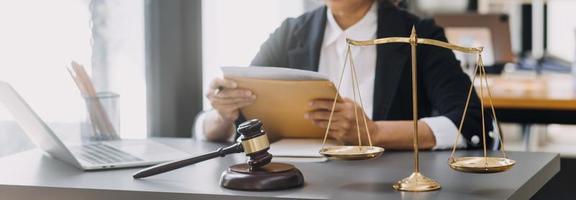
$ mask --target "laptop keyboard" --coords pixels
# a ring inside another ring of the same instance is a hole
[[[125,162],[129,162],[142,161],[142,159],[136,157],[111,146],[103,144],[91,144],[87,145],[83,145],[78,152],[79,157],[83,160],[88,162],[91,164],[97,164],[95,165],[103,164],[120,163]]]

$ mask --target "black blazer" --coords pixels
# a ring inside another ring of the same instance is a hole
[[[458,127],[460,122],[468,91],[471,81],[461,69],[459,62],[451,50],[427,45],[418,45],[417,50],[419,118],[442,115],[447,117]],[[264,42],[250,65],[283,67],[317,71],[318,67],[321,47],[326,24],[326,16],[327,8],[324,6],[295,18],[285,20],[279,28]],[[406,44],[377,45],[377,57],[374,90],[374,107],[372,115],[374,120],[412,120],[412,111],[410,46]],[[433,20],[422,20],[415,16],[393,6],[380,5],[378,9],[378,19],[377,38],[390,37],[409,37],[413,24],[419,37],[446,41],[443,29],[435,24]],[[480,108],[480,101],[474,92],[462,133],[468,144],[468,148],[477,148],[482,146],[482,132]],[[486,113],[486,133],[491,129],[491,118]],[[487,141],[487,147],[492,147],[493,139]],[[479,139],[472,139],[475,135]]]

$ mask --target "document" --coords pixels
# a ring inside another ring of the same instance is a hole
[[[326,75],[311,71],[294,69],[289,68],[273,67],[260,67],[256,66],[246,67],[237,67],[230,66],[226,67],[220,67],[225,77],[237,77],[258,79],[275,80],[329,80]]]
[[[282,139],[278,141],[271,144],[269,152],[274,156],[275,161],[279,161],[279,159],[283,161],[290,162],[324,162],[329,160],[318,152],[322,147],[322,139]],[[331,140],[327,140],[325,146],[334,146],[335,142]]]
[[[251,90],[256,96],[255,103],[241,109],[242,114],[248,119],[260,119],[264,125],[264,130],[268,132],[270,136],[284,138],[323,138],[326,129],[318,127],[311,121],[304,118],[305,113],[311,112],[310,101],[317,99],[334,99],[337,93],[334,84],[324,75],[317,72],[285,68],[269,67],[221,67],[225,78],[236,81],[239,87]]]

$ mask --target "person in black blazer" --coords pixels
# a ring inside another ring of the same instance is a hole
[[[377,6],[377,19],[376,38],[391,37],[406,37],[410,35],[411,28],[415,26],[419,37],[447,41],[443,29],[430,20],[421,19],[397,7],[395,1],[386,0],[375,3],[371,0],[326,0],[326,5],[295,18],[285,20],[263,45],[250,65],[257,66],[273,66],[318,71],[322,45],[327,21],[327,11],[331,10],[339,26],[344,30],[360,20],[368,11],[372,5]],[[403,44],[388,44],[376,46],[376,64],[374,82],[372,119],[368,121],[374,144],[390,149],[412,149],[412,106],[410,55],[410,46]],[[435,116],[442,116],[450,120],[454,128],[458,126],[461,119],[468,91],[471,81],[461,68],[459,62],[451,50],[433,46],[419,45],[417,50],[419,118]],[[222,79],[216,79],[211,82],[210,90],[207,95],[214,109],[206,115],[204,122],[204,135],[209,140],[223,140],[230,137],[233,132],[233,124],[244,120],[239,109],[252,103],[256,98],[249,90],[239,89],[233,81]],[[339,120],[334,121],[329,136],[345,144],[356,144],[358,140],[353,115],[355,105],[359,108],[358,103],[346,98],[342,103],[338,103],[334,118]],[[474,91],[462,132],[464,146],[468,148],[477,148],[482,146],[482,130],[479,98]],[[314,110],[305,116],[319,126],[325,128],[332,101],[328,99],[320,99],[310,103]],[[419,121],[420,149],[430,149],[435,147],[441,131],[433,132],[430,125]],[[492,128],[490,115],[485,114],[487,133]],[[488,146],[492,146],[493,138],[486,141]],[[214,91],[219,87],[225,89],[217,93]]]

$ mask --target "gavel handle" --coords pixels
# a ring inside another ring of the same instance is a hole
[[[133,175],[133,178],[137,179],[151,176],[170,171],[201,162],[218,157],[223,157],[229,154],[235,153],[239,153],[244,151],[241,143],[237,143],[233,145],[225,148],[219,148],[218,150],[202,155],[195,157],[188,158],[180,160],[173,161],[157,165],[143,169]]]

